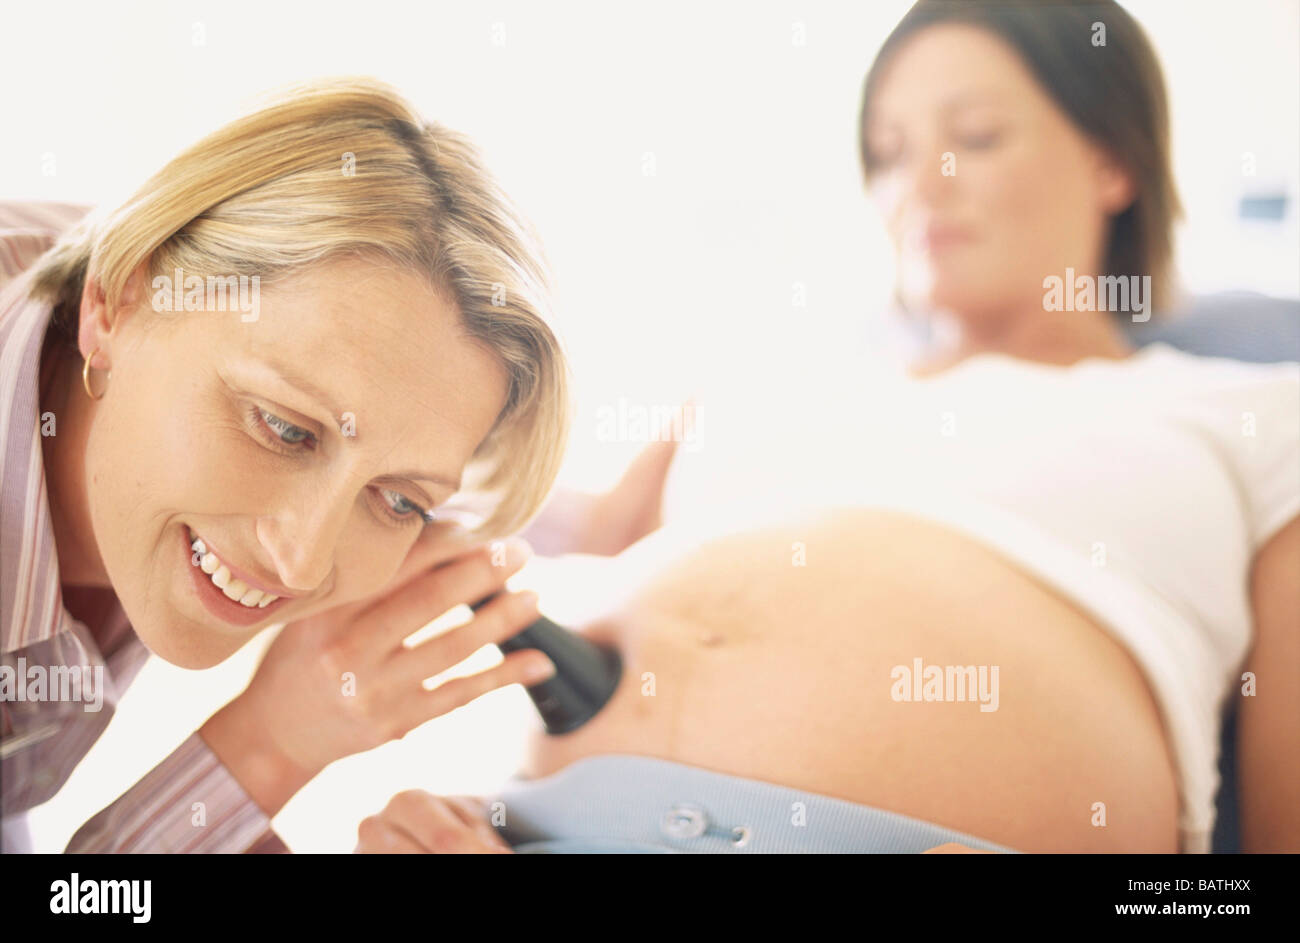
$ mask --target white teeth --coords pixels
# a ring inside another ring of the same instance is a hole
[[[249,608],[263,608],[278,599],[277,595],[269,593],[250,587],[241,580],[233,578],[229,569],[212,553],[208,551],[204,542],[199,538],[194,538],[190,548],[199,555],[199,567],[227,597]]]

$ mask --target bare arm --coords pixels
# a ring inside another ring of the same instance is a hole
[[[1247,852],[1300,852],[1300,518],[1293,519],[1258,552],[1251,576],[1251,591],[1257,637],[1244,669],[1254,673],[1257,686],[1255,696],[1243,698],[1238,718],[1238,774],[1240,779],[1242,847]]]

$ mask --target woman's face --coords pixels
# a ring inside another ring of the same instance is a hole
[[[876,167],[870,187],[897,251],[900,295],[910,309],[945,309],[975,331],[999,330],[1006,319],[1042,312],[1043,282],[1049,274],[1064,278],[1067,265],[1080,274],[1096,274],[1101,263],[1109,216],[1124,209],[1132,199],[1131,180],[1079,131],[1048,96],[1013,49],[989,31],[966,25],[942,24],[922,29],[898,47],[881,75],[870,105],[865,141]]]
[[[508,374],[494,354],[464,335],[456,308],[414,274],[355,260],[326,264],[262,290],[256,320],[244,321],[239,311],[158,312],[139,272],[110,333],[95,331],[108,323],[92,302],[83,301],[81,343],[85,355],[98,346],[109,355],[111,374],[105,397],[95,404],[86,447],[86,486],[95,541],[110,581],[138,635],[155,654],[182,667],[204,668],[222,661],[264,627],[372,595],[392,578],[422,529],[419,509],[431,510],[456,492],[463,469],[505,404]],[[192,565],[191,531],[224,563],[287,597],[265,609],[242,610],[222,597],[202,602],[208,576]],[[209,609],[212,603],[231,605],[256,621],[223,618]]]

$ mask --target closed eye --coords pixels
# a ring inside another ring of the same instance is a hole
[[[958,142],[961,147],[976,150],[986,149],[995,146],[1002,139],[1002,131],[996,130],[964,132],[957,135]]]

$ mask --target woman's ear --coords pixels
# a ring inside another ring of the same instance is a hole
[[[78,331],[78,346],[83,358],[88,360],[97,350],[102,352],[106,345],[106,340],[111,332],[111,324],[107,315],[106,299],[98,273],[89,270],[85,277],[80,307]],[[106,365],[102,360],[98,363],[90,363],[91,368],[105,369]]]
[[[1104,211],[1109,215],[1117,215],[1130,207],[1136,199],[1137,195],[1136,181],[1133,172],[1107,151],[1098,151],[1096,162],[1095,175],[1099,200]]]
[[[84,283],[80,307],[78,331],[78,346],[84,358],[90,357],[97,350],[105,356],[90,365],[96,369],[111,369],[110,341],[125,315],[129,314],[145,297],[145,280],[147,276],[148,262],[139,265],[127,282],[116,310],[110,312],[101,280],[97,272],[88,271]]]

